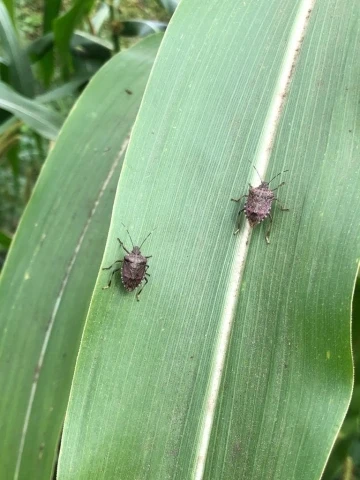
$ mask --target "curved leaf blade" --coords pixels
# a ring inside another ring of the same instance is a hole
[[[117,55],[94,77],[77,103],[63,127],[55,146],[43,168],[34,192],[12,243],[0,281],[1,330],[0,341],[0,423],[2,427],[0,478],[48,480],[55,465],[59,438],[64,418],[75,361],[84,321],[100,262],[108,229],[115,190],[130,132],[162,35],[156,35],[138,43],[135,47]],[[125,92],[130,86],[132,95]]]
[[[35,100],[31,100],[19,94],[14,91],[4,83],[0,81],[0,108],[12,113],[16,117],[22,120],[27,125],[48,139],[55,139],[63,122],[62,118],[59,114]]]
[[[7,55],[7,59],[10,71],[12,86],[20,93],[28,97],[32,97],[34,94],[34,79],[31,68],[30,62],[25,51],[21,47],[13,24],[7,9],[2,0],[0,0],[0,42]]]
[[[129,20],[121,22],[121,28],[120,35],[126,37],[130,37],[137,36],[144,37],[150,34],[163,32],[167,29],[167,24],[163,22],[158,21],[138,19],[139,20]]]

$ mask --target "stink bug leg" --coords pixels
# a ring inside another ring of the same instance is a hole
[[[140,301],[139,296],[141,293],[143,289],[148,282],[148,278],[147,280],[146,276],[150,276],[150,275],[146,273],[144,279],[145,284],[144,282],[144,284],[137,293],[136,296],[137,301]]]
[[[101,288],[104,289],[102,290],[109,288],[111,285],[112,280],[114,273],[121,270],[121,267],[120,267],[116,269],[111,273],[110,279],[107,285]],[[116,263],[120,263],[124,260],[116,260],[113,264],[108,267],[103,267],[102,270],[108,270],[112,268]]]
[[[117,237],[118,243],[119,241],[121,247],[125,250],[126,253],[130,254],[129,250],[127,250],[123,242],[118,238]]]
[[[276,190],[286,184],[284,183],[286,182],[283,182],[279,184],[276,188],[272,190],[273,192],[276,191]]]
[[[283,211],[289,211],[289,209],[285,207],[281,204],[277,198],[274,198],[274,201],[278,201],[279,207],[280,205],[280,210]]]
[[[116,269],[111,273],[110,279],[107,285],[102,288],[104,290],[110,288],[112,281],[113,275],[117,272],[121,270],[121,267]],[[107,267],[109,268],[102,268],[104,269],[108,269],[112,267]]]
[[[238,214],[239,216],[244,210],[245,212],[245,207],[241,209]],[[240,228],[237,228],[234,233],[235,236],[240,230]]]
[[[246,197],[248,197],[248,195],[243,195],[237,199],[233,198],[231,198],[231,201],[238,202],[243,198]]]
[[[272,224],[272,220],[273,222],[272,217],[270,213],[269,216],[270,224],[266,233],[265,238],[267,244],[270,244],[270,240],[269,238],[271,230]]]
[[[113,264],[108,267],[103,267],[102,270],[108,270],[112,268],[116,263],[121,262],[123,261],[121,260],[116,260]]]

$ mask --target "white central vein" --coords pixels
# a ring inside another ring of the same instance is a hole
[[[228,287],[225,297],[224,304],[214,356],[206,397],[206,403],[204,407],[204,417],[201,427],[194,471],[195,480],[203,479],[209,444],[224,367],[230,337],[236,314],[241,283],[245,265],[251,233],[251,229],[247,221],[239,235]],[[316,0],[302,0],[290,36],[271,104],[264,125],[263,133],[260,139],[254,162],[262,178],[264,178],[269,162],[277,130],[279,125],[284,103],[303,39],[310,15]]]
[[[61,301],[63,297],[72,270],[87,232],[100,201],[113,175],[115,170],[128,146],[129,140],[129,135],[123,143],[119,152],[114,161],[94,203],[93,207],[76,245],[74,251],[67,268],[61,285],[59,293],[55,301],[46,333],[42,344],[34,378],[31,389],[25,416],[19,448],[14,476],[14,480],[17,480],[19,476],[25,441],[30,420],[33,405],[40,375],[48,345]]]

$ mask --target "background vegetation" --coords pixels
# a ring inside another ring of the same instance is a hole
[[[170,17],[172,11],[171,4],[168,10],[157,0],[134,0],[109,2],[94,1],[90,2],[52,1],[48,2],[23,0],[16,2],[4,2],[1,8],[3,32],[1,47],[3,56],[1,77],[0,94],[5,103],[10,94],[4,83],[19,93],[27,93],[30,98],[37,97],[39,102],[28,107],[30,117],[20,118],[19,113],[23,99],[17,98],[18,104],[2,112],[2,124],[0,131],[0,264],[2,265],[13,234],[23,210],[29,199],[33,188],[54,137],[50,132],[42,132],[39,125],[31,115],[32,108],[41,105],[49,105],[54,113],[54,133],[60,127],[83,88],[94,73],[120,48],[127,48],[136,42],[139,37],[157,31],[163,30]],[[57,24],[66,12],[73,12],[76,17],[69,28],[69,34],[76,29],[77,36],[73,37],[70,51],[69,46],[65,41],[54,43],[53,37]],[[18,69],[10,76],[6,64],[12,59],[17,62]],[[21,86],[21,78],[27,77],[31,64],[33,69],[24,92]],[[46,123],[48,110],[41,112]],[[83,7],[77,13],[76,8],[82,3]],[[140,19],[149,20],[149,22],[135,22]],[[11,36],[13,40],[13,45],[8,41]],[[6,10],[5,5],[9,8],[10,13]]]

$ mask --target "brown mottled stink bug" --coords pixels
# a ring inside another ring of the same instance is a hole
[[[241,212],[245,212],[245,215],[248,220],[251,227],[254,227],[265,219],[269,216],[270,224],[265,236],[266,242],[270,243],[269,239],[272,223],[271,209],[273,201],[278,201],[273,192],[285,184],[285,182],[280,183],[275,189],[271,190],[269,187],[270,182],[283,173],[287,172],[288,170],[279,173],[268,182],[263,181],[255,166],[254,167],[262,183],[257,187],[253,187],[249,184],[250,187],[247,195],[243,195],[237,199],[231,199],[232,201],[239,202],[242,198],[247,197],[244,207],[239,212],[239,216]],[[283,207],[280,203],[281,211],[287,211],[290,209]],[[239,228],[233,233],[236,234],[239,232]]]
[[[117,272],[121,270],[121,277],[124,288],[129,292],[131,292],[141,284],[144,279],[144,284],[136,294],[136,298],[139,302],[139,296],[148,281],[146,277],[150,276],[147,272],[148,267],[147,262],[151,256],[143,256],[140,249],[152,232],[150,232],[141,244],[140,247],[134,245],[128,229],[126,229],[132,244],[133,249],[130,253],[121,240],[117,238],[121,246],[127,254],[123,260],[116,260],[113,264],[108,267],[103,267],[103,270],[109,270],[117,263],[122,263],[121,267],[117,268],[112,272],[108,284],[102,289],[108,289],[111,285],[113,275]]]

